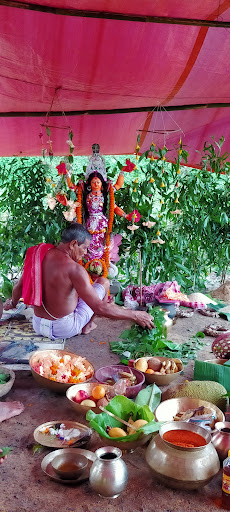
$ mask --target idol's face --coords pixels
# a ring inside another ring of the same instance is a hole
[[[91,181],[91,185],[92,191],[100,191],[102,188],[102,184],[101,180],[97,177],[94,177]]]

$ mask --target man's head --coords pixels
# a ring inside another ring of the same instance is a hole
[[[73,260],[77,261],[81,259],[87,251],[88,247],[89,247],[92,236],[86,228],[82,226],[82,224],[77,223],[73,223],[65,229],[62,234],[61,238],[61,242],[68,245],[70,255]]]

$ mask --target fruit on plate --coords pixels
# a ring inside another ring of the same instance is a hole
[[[77,391],[76,395],[72,397],[72,400],[77,403],[83,406],[94,407],[101,406],[105,407],[109,402],[109,400],[107,400],[105,388],[101,385],[99,385],[95,384],[95,386],[92,390],[90,396],[87,391],[83,390],[81,390]]]
[[[109,436],[114,438],[117,437],[123,437],[127,435],[127,434],[122,428],[116,427],[112,427],[114,428],[110,428],[108,432]]]
[[[151,374],[162,375],[176,373],[182,370],[182,361],[179,359],[173,359],[165,358],[165,360],[161,360],[156,357],[152,357],[150,358],[141,358],[137,360],[135,364],[135,368],[145,373]]]
[[[140,419],[134,422],[129,420],[129,422],[133,427],[134,428],[128,427],[127,428],[127,433],[130,435],[134,434],[135,432],[143,426],[148,423],[146,420]]]

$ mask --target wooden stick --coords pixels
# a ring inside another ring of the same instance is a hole
[[[99,406],[99,407],[102,411],[106,413],[110,416],[113,417],[130,428],[131,428],[136,431],[139,429],[137,429],[131,424],[120,418],[104,408],[103,406]]]

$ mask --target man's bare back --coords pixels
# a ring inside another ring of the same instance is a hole
[[[78,303],[79,297],[90,308],[92,317],[93,312],[99,316],[104,316],[113,319],[126,319],[135,321],[144,328],[146,327],[150,329],[154,327],[152,316],[144,311],[138,311],[128,310],[116,305],[108,303],[106,299],[109,288],[109,281],[102,277],[97,279],[97,283],[104,289],[103,293],[104,299],[100,299],[100,293],[95,287],[91,285],[88,274],[84,267],[77,263],[84,257],[90,244],[90,235],[88,231],[79,224],[71,225],[71,227],[63,232],[62,242],[56,247],[48,250],[44,258],[42,265],[42,306],[34,306],[35,317],[43,319],[58,321],[69,314],[73,313]],[[15,306],[22,295],[23,275],[14,288],[12,296],[12,301]],[[83,230],[83,241],[82,243],[82,232]]]

